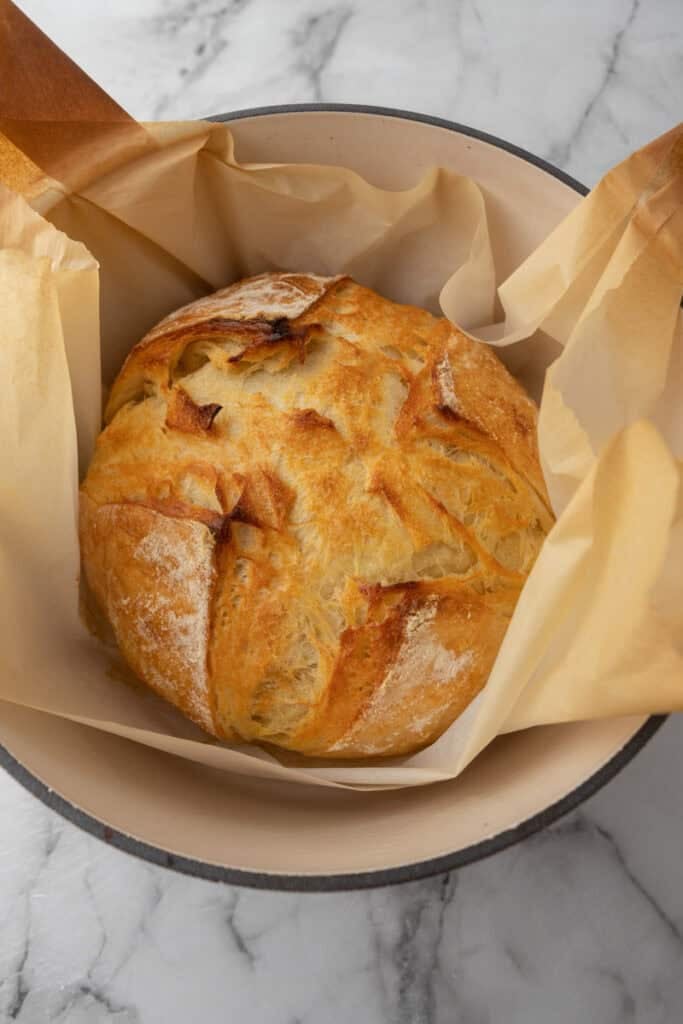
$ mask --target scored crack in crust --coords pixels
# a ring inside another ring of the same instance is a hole
[[[113,387],[96,451],[81,491],[81,549],[87,583],[113,626],[121,651],[143,681],[218,738],[266,742],[316,756],[349,757],[410,753],[433,740],[464,710],[486,681],[523,583],[553,522],[538,459],[535,406],[488,347],[470,341],[448,322],[416,308],[396,304],[346,278],[273,272],[240,282],[169,315],[131,351]]]

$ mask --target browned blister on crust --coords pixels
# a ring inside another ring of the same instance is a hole
[[[471,342],[444,319],[389,301],[348,279],[281,273],[251,278],[181,309],[158,325],[132,351],[111,391],[104,430],[82,489],[81,542],[86,577],[132,667],[143,680],[217,737],[266,742],[314,756],[359,757],[408,753],[436,739],[484,686],[524,581],[552,522],[536,447],[536,408],[488,347]]]

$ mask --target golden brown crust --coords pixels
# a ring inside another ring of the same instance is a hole
[[[222,407],[217,403],[208,403],[204,405],[197,405],[180,386],[173,390],[169,398],[166,420],[166,426],[171,429],[184,431],[202,436],[209,431],[216,416],[220,412]]]
[[[317,756],[349,757],[406,753],[435,739],[483,687],[524,581],[552,521],[536,449],[536,409],[489,348],[470,342],[446,321],[414,308],[394,304],[348,279],[299,274],[268,274],[239,283],[170,315],[133,349],[112,389],[103,433],[82,490],[81,540],[86,578],[111,621],[124,654],[141,677],[217,737],[265,741]]]
[[[215,581],[214,542],[208,527],[191,519],[174,519],[148,508],[130,503],[97,505],[82,493],[80,502],[82,556],[94,594],[107,613],[124,656],[139,677],[201,726],[212,733],[215,728],[211,705],[207,664],[210,598]]]

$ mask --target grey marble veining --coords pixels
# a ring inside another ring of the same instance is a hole
[[[169,873],[109,848],[64,822],[0,772],[0,1020],[32,1024],[171,1024],[256,1021],[260,1024],[613,1024],[676,1024],[683,1019],[683,719],[671,719],[620,777],[575,813],[517,847],[458,872],[405,886],[336,896],[263,893],[215,885]],[[30,0],[20,6],[137,118],[185,118],[253,105],[314,100],[385,104],[440,115],[493,132],[550,159],[589,184],[625,154],[679,120],[683,81],[683,7],[678,0],[608,0],[562,5],[542,0],[341,0]]]
[[[442,116],[498,134],[553,161],[591,185],[612,163],[679,120],[683,53],[683,14],[679,0],[578,0],[573,5],[536,0],[508,3],[497,0],[249,0],[59,0],[22,0],[21,7],[138,119],[193,117],[265,104],[317,101],[383,104]]]
[[[315,895],[263,893],[192,880],[151,866],[107,847],[56,817],[4,775],[0,780],[0,1020],[32,1022],[166,1022],[242,1020],[309,1024],[365,1021],[436,1024],[550,1024],[597,1022],[660,1024],[680,1021],[683,1002],[683,887],[679,884],[683,802],[679,778],[683,727],[678,719],[669,723],[621,776],[577,812],[519,846],[457,872],[408,885],[351,894]]]

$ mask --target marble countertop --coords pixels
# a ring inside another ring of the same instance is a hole
[[[666,1024],[683,1020],[683,718],[671,719],[619,777],[577,811],[517,847],[449,875],[394,888],[339,895],[291,895],[230,888],[177,875],[113,850],[60,819],[0,772],[0,1020],[36,1024],[172,1024],[256,1021],[260,1024],[612,1024]],[[127,109],[140,119],[185,118],[275,102],[340,101],[396,106],[442,116],[490,131],[545,157],[591,186],[611,164],[679,120],[683,80],[683,7],[678,0],[608,0],[561,5],[538,0],[282,0],[20,0],[20,6]]]

